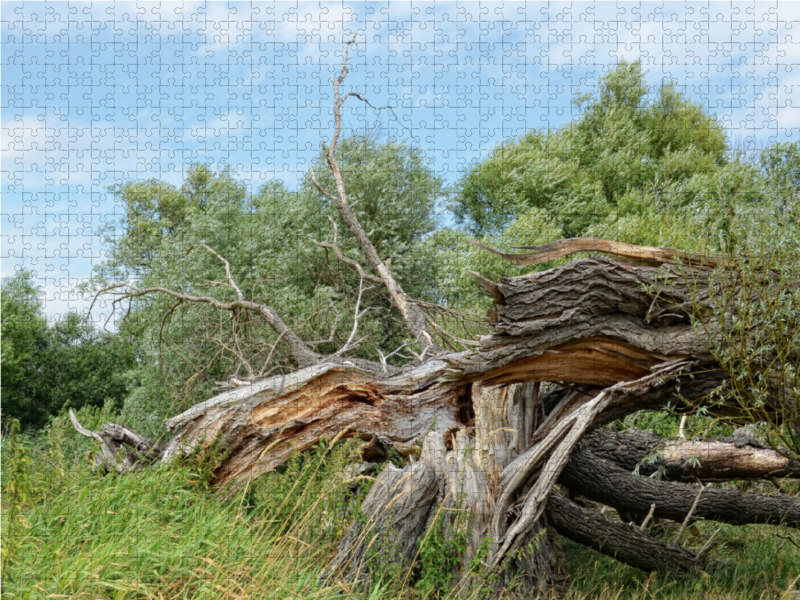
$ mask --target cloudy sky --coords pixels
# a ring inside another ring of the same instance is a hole
[[[557,127],[575,118],[571,100],[578,91],[591,93],[601,75],[621,60],[642,60],[651,88],[670,80],[721,119],[734,143],[754,147],[800,138],[800,10],[790,2],[615,3],[611,2],[391,2],[126,2],[106,3],[0,2],[2,29],[2,276],[24,266],[36,272],[51,318],[67,310],[86,310],[87,303],[70,292],[105,256],[97,230],[121,216],[108,187],[120,182],[156,177],[179,185],[191,163],[228,164],[253,190],[275,178],[294,188],[331,128],[331,77],[341,65],[342,42],[357,34],[345,88],[363,94],[375,106],[392,105],[397,119],[353,100],[345,114],[345,127],[356,130],[377,124],[390,136],[422,148],[432,167],[449,181],[504,140],[534,128]]]

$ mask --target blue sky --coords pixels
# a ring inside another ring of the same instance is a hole
[[[421,148],[435,170],[452,183],[466,166],[491,152],[497,143],[533,128],[557,127],[575,118],[571,101],[577,91],[592,92],[600,76],[622,59],[643,61],[650,87],[670,80],[721,119],[733,141],[751,147],[800,138],[800,5],[787,2],[617,3],[392,2],[127,2],[105,3],[1,2],[2,29],[2,276],[24,266],[35,271],[46,296],[46,311],[53,318],[67,310],[85,310],[89,304],[71,291],[105,256],[98,229],[121,216],[108,187],[129,180],[159,178],[178,185],[191,162],[227,163],[253,189],[276,178],[293,188],[331,130],[331,75],[339,71],[343,40],[357,34],[345,88],[364,94],[376,106],[393,105],[400,123],[351,99],[345,112],[345,127],[355,130],[378,122],[386,133]]]

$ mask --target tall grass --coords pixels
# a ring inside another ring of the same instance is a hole
[[[378,579],[357,590],[335,580],[325,581],[320,576],[334,555],[337,542],[358,514],[360,500],[371,483],[369,476],[346,477],[344,467],[356,457],[354,441],[326,442],[304,455],[294,457],[281,471],[266,474],[232,495],[212,491],[208,483],[211,457],[194,456],[180,464],[121,475],[93,472],[87,455],[91,444],[70,430],[64,419],[58,420],[44,433],[33,436],[7,432],[2,441],[3,595],[8,598],[209,599],[273,599],[380,598],[415,599],[452,596],[452,592],[439,586],[420,585],[404,576]],[[574,582],[569,599],[608,598],[788,598],[800,572],[800,550],[784,538],[798,535],[772,527],[724,527],[718,538],[725,542],[716,554],[726,565],[713,573],[677,578],[653,576],[628,567],[577,544],[563,540]],[[109,416],[89,411],[79,417],[92,427]],[[707,524],[698,523],[696,546],[707,538]],[[442,544],[441,536],[428,536],[426,544]],[[446,552],[447,548],[431,547],[420,554]]]

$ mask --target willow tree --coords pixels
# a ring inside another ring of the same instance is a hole
[[[322,353],[318,342],[305,341],[273,305],[249,298],[234,276],[230,262],[209,245],[195,244],[186,252],[201,253],[218,262],[227,298],[204,296],[165,287],[139,287],[125,282],[107,290],[118,303],[158,294],[182,303],[209,305],[224,313],[253,313],[275,332],[275,339],[294,363],[292,372],[257,380],[230,379],[224,392],[166,421],[174,436],[166,443],[156,443],[121,425],[107,425],[99,432],[85,430],[73,416],[74,427],[100,444],[99,464],[120,471],[147,463],[166,462],[213,445],[226,451],[213,473],[218,489],[239,488],[324,439],[360,438],[364,460],[374,462],[395,454],[405,458],[401,467],[387,461],[361,506],[363,513],[346,534],[326,576],[359,583],[373,574],[376,556],[389,556],[413,578],[421,542],[435,526],[447,535],[466,534],[468,541],[452,571],[453,582],[519,597],[563,590],[569,580],[556,532],[642,569],[678,573],[713,568],[712,541],[695,554],[678,543],[693,517],[735,524],[768,523],[800,527],[800,501],[786,494],[743,493],[732,487],[713,487],[709,482],[799,475],[800,464],[746,434],[721,439],[667,443],[648,433],[618,434],[599,427],[636,411],[672,407],[685,414],[703,407],[726,419],[742,418],[743,404],[724,392],[730,373],[715,350],[736,310],[716,302],[723,286],[736,290],[737,263],[732,259],[590,238],[567,239],[512,255],[484,248],[524,268],[579,253],[601,253],[543,271],[492,281],[474,272],[476,283],[495,305],[487,314],[492,333],[475,340],[463,339],[448,330],[449,309],[414,299],[400,283],[353,208],[336,154],[342,131],[341,106],[348,100],[368,101],[355,92],[342,93],[352,39],[345,47],[341,73],[333,81],[334,130],[321,147],[329,175],[310,171],[310,180],[337,210],[343,230],[333,221],[330,239],[316,241],[356,275],[352,325],[338,350]],[[380,289],[402,317],[408,341],[398,347],[380,349],[378,361],[354,357],[367,288]],[[781,360],[763,363],[774,414],[797,418],[781,389],[787,380],[770,376],[782,367]],[[675,541],[667,544],[646,529],[652,518],[670,519],[683,524]],[[575,502],[578,495],[614,508],[627,522],[615,520]],[[339,239],[348,235],[360,249],[360,260],[342,252]],[[400,352],[411,358],[400,367],[388,360]],[[455,342],[468,349],[450,350]]]

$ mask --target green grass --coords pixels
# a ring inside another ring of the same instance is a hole
[[[376,582],[367,590],[351,590],[336,582],[319,584],[318,577],[335,552],[336,544],[357,514],[358,501],[370,484],[369,478],[349,483],[339,474],[354,457],[355,445],[349,442],[321,446],[258,480],[233,496],[211,492],[207,483],[210,458],[192,457],[183,464],[122,475],[93,473],[87,455],[91,445],[59,420],[45,434],[2,438],[3,596],[9,598],[78,598],[231,599],[420,598],[448,595],[429,586],[399,585],[397,581]],[[651,598],[668,599],[789,598],[800,582],[800,549],[775,534],[798,536],[795,532],[769,527],[724,527],[718,537],[724,543],[714,554],[726,564],[715,572],[680,578],[651,576],[581,546],[562,539],[573,580],[569,598]],[[696,537],[687,537],[689,546],[702,546],[713,524],[699,523]],[[80,416],[91,426],[108,415],[89,413]]]
[[[776,536],[777,528],[753,525],[744,527],[724,526],[715,539],[724,543],[712,555],[724,562],[722,567],[707,573],[677,577],[655,576],[630,567],[573,542],[564,541],[563,546],[570,564],[573,581],[572,598],[638,599],[643,598],[675,599],[692,598],[712,600],[735,599],[768,599],[790,597],[788,591],[798,589],[796,579],[800,572],[800,550]],[[697,552],[705,541],[720,525],[712,523],[697,523],[699,538],[684,545]],[[674,540],[674,531],[665,539]]]

